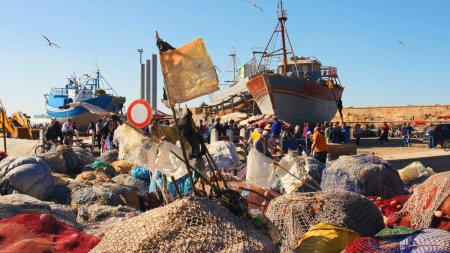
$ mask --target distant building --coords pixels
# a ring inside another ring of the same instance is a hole
[[[33,125],[43,124],[44,125],[50,123],[51,123],[51,117],[46,114],[38,114],[40,115],[35,115],[31,118],[30,119],[30,123]]]

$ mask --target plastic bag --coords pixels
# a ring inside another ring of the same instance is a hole
[[[283,187],[286,193],[291,193],[295,191],[303,185],[303,183],[300,179],[306,176],[307,172],[305,168],[305,163],[299,160],[302,160],[305,158],[297,156],[291,152],[287,154],[287,155],[283,157],[279,163],[281,167],[277,166],[277,173]],[[296,175],[294,176],[291,175]]]
[[[252,148],[249,153],[247,160],[247,174],[246,176],[247,182],[261,186],[267,188],[271,188],[275,180],[274,165],[273,166],[274,161],[261,153],[254,148]]]
[[[435,173],[434,172],[431,168],[427,168],[421,163],[417,161],[415,161],[400,170],[398,170],[398,172],[402,181],[406,184],[408,184],[413,181],[421,177],[428,177]]]

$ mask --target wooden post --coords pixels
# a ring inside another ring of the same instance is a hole
[[[178,121],[175,110],[173,105],[171,105],[171,107],[175,123],[175,128],[179,137],[180,137],[180,142],[183,156],[187,171],[188,171],[189,179],[193,188],[194,195],[195,194],[197,194],[196,190],[194,186],[195,185],[194,181],[192,177],[192,171],[190,167],[189,161],[186,152],[184,138],[181,134],[181,133]],[[170,104],[170,99],[169,102]]]
[[[219,170],[217,171],[220,179],[223,183],[226,189],[227,188],[228,189],[229,188],[227,183],[221,172],[221,170]]]
[[[231,100],[231,107],[233,113],[234,111],[234,97],[232,97]]]
[[[175,190],[177,195],[178,195],[179,198],[182,198],[182,196],[179,190],[178,186],[174,177],[175,176],[171,176],[171,180],[174,185]],[[193,188],[195,187],[194,185]]]

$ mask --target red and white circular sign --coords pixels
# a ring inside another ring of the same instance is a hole
[[[128,108],[127,113],[127,117],[130,122],[135,126],[138,128],[143,128],[147,126],[150,122],[152,118],[152,109],[148,103],[144,100],[143,99],[140,99],[133,101]]]

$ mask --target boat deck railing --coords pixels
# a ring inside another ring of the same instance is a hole
[[[64,88],[52,88],[51,90],[51,94],[54,95],[68,95],[68,89]]]
[[[321,76],[324,77],[329,77],[334,78],[338,77],[337,73],[337,69],[336,67],[328,66],[322,66],[320,70],[321,72]]]

